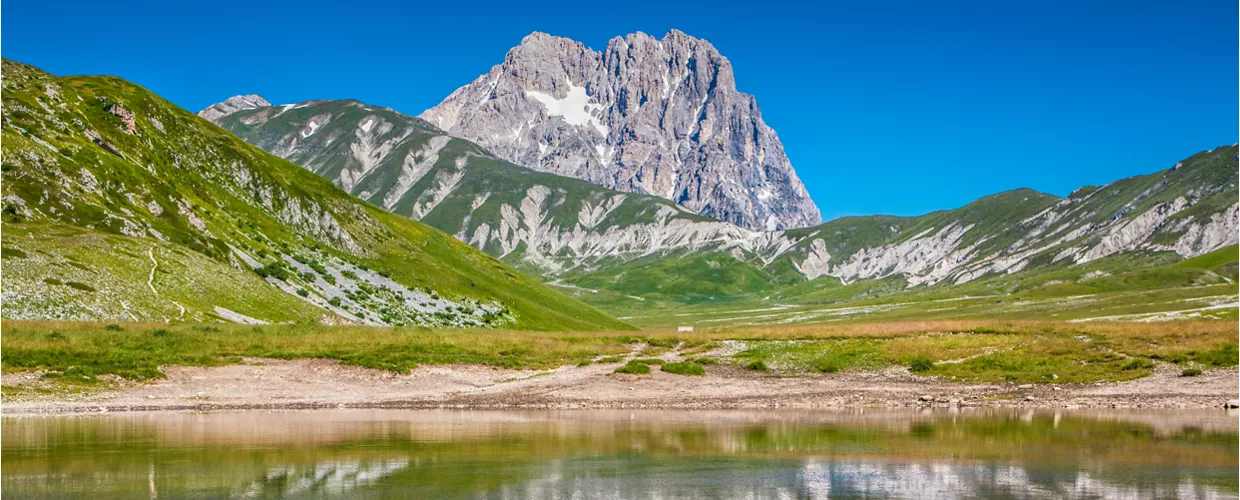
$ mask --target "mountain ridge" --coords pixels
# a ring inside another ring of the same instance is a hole
[[[876,216],[845,217],[803,229],[757,232],[689,213],[658,197],[612,191],[577,180],[531,170],[500,160],[478,145],[459,145],[459,151],[473,154],[437,159],[438,165],[421,173],[424,179],[443,175],[458,182],[409,185],[410,194],[421,197],[436,193],[440,202],[421,214],[397,210],[403,215],[417,217],[489,253],[558,284],[608,288],[608,278],[638,262],[700,262],[717,270],[734,265],[740,274],[786,284],[829,278],[845,283],[902,276],[907,286],[959,283],[1036,268],[1083,263],[1117,253],[1171,251],[1188,258],[1236,241],[1235,224],[1228,225],[1227,192],[1234,193],[1235,145],[1201,152],[1179,163],[1180,167],[1122,179],[1106,186],[1082,187],[1065,199],[1023,187],[983,197],[963,206],[912,217]],[[299,162],[339,183],[340,164],[362,164],[352,151],[380,151],[381,140],[361,147],[356,134],[367,117],[331,111],[330,106],[375,107],[344,101],[320,101],[240,111],[220,124],[249,141]],[[322,140],[335,136],[334,154],[324,147],[301,149],[281,146],[310,131],[309,122],[281,109],[294,106],[325,121],[314,129]],[[387,110],[383,119],[415,125],[423,121]],[[423,132],[448,143],[462,142],[433,127]],[[654,212],[624,212],[629,203],[647,207]],[[1145,222],[1130,226],[1130,219],[1148,212]],[[655,218],[631,217],[632,213],[647,213]],[[468,173],[478,167],[488,175]],[[631,293],[641,287],[625,287]]]
[[[736,90],[731,65],[710,43],[672,29],[661,41],[640,32],[612,39],[601,53],[578,42],[538,32],[528,35],[505,55],[504,61],[419,116],[455,136],[470,139],[504,159],[529,168],[576,178],[619,191],[658,195],[701,214],[754,230],[802,227],[821,223],[819,211],[792,168],[774,131],[762,119],[754,97]]]

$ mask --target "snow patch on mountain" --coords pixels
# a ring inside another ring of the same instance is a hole
[[[588,125],[592,127],[605,137],[608,133],[608,128],[597,116],[604,106],[592,102],[584,87],[574,85],[571,81],[565,80],[568,89],[564,97],[560,98],[538,91],[526,91],[526,95],[541,103],[549,116],[562,118],[571,125],[580,126]]]

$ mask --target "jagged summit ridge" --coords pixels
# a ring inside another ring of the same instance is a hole
[[[213,105],[198,112],[197,114],[202,117],[214,122],[227,115],[244,110],[271,106],[272,104],[260,95],[253,94],[233,96],[222,102]]]
[[[657,195],[699,213],[755,230],[773,230],[810,226],[820,222],[820,213],[793,169],[774,130],[764,122],[754,96],[737,91],[731,63],[710,43],[674,30],[660,40],[640,32],[612,39],[601,53],[573,40],[541,33],[531,33],[507,53],[503,62],[419,116],[451,134],[472,140],[502,158],[538,170],[576,178],[616,190]]]

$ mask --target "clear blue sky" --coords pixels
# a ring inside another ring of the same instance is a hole
[[[1235,1],[1051,1],[901,2],[861,1],[815,6],[768,1],[656,2],[400,2],[103,2],[11,0],[3,6],[2,55],[59,74],[114,74],[143,85],[191,111],[239,93],[258,93],[277,103],[349,97],[416,115],[502,60],[505,52],[531,30],[569,37],[601,50],[609,38],[639,30],[660,37],[673,27],[711,41],[733,62],[740,90],[756,95],[767,122],[774,127],[824,217],[879,213],[910,215],[959,206],[983,195],[1024,186],[1063,196],[1076,187],[1163,169],[1198,151],[1237,141],[1237,5]]]

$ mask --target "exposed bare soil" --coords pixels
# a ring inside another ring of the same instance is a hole
[[[1126,382],[1084,385],[1066,384],[966,384],[916,376],[899,367],[879,372],[792,375],[751,372],[732,365],[706,365],[706,376],[684,376],[661,372],[656,366],[650,375],[613,374],[619,363],[568,366],[546,371],[514,370],[468,365],[423,366],[406,375],[345,365],[322,359],[290,360],[251,359],[242,364],[219,367],[166,367],[167,378],[149,382],[111,381],[103,388],[82,393],[28,391],[2,405],[4,414],[72,413],[110,411],[335,408],[550,408],[807,408],[984,407],[1056,408],[1221,408],[1240,393],[1236,369],[1210,370],[1197,377],[1181,377],[1173,366],[1162,366],[1150,377]],[[16,373],[3,375],[4,386],[36,388],[43,384],[37,373]]]

